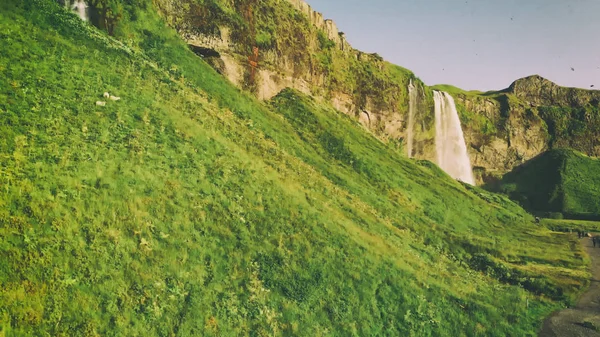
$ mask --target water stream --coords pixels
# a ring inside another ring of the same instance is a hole
[[[454,178],[474,186],[475,182],[460,121],[454,100],[448,93],[439,91],[434,91],[436,134],[435,139],[437,158],[437,164],[447,173]]]

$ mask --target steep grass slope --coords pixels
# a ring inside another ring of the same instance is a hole
[[[563,213],[567,217],[590,219],[600,219],[600,205],[598,201],[600,197],[600,161],[572,150],[563,149],[548,151],[535,158],[505,175],[497,186],[490,186],[492,190],[496,190],[507,194],[513,199],[532,211]]]
[[[479,335],[534,335],[544,315],[573,298],[587,282],[586,262],[573,238],[533,226],[531,217],[509,199],[455,182],[429,162],[413,162],[364,131],[355,121],[316,101],[287,89],[265,105],[232,86],[199,58],[151,11],[139,11],[121,28],[128,31],[126,46],[94,30],[49,0],[0,2],[0,228],[0,335],[106,336],[289,335],[307,336],[368,335],[440,336]],[[122,98],[118,101],[106,100],[106,106],[96,105],[105,90]]]

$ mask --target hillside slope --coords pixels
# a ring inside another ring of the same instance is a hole
[[[506,174],[496,186],[490,186],[491,189],[507,194],[526,208],[532,211],[561,213],[570,218],[600,218],[600,172],[600,160],[588,157],[575,151],[565,149],[549,151],[516,168],[511,172]]]
[[[121,29],[127,38],[120,42],[99,32],[49,0],[8,0],[0,3],[0,176],[0,334],[69,336],[326,335],[485,336],[534,335],[546,314],[572,300],[588,282],[584,257],[572,238],[533,226],[531,216],[506,198],[455,182],[428,161],[410,161],[394,147],[380,142],[352,119],[327,105],[288,89],[264,104],[231,85],[182,42],[149,7],[127,6]],[[115,101],[103,97],[104,91],[121,98]]]

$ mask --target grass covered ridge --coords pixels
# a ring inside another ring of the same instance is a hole
[[[465,90],[452,85],[446,84],[439,84],[437,85],[431,86],[431,90],[443,91],[448,93],[452,95],[458,95],[460,94],[468,96],[478,95],[482,95],[484,93],[482,92],[477,90],[473,90],[467,91]]]
[[[589,157],[574,150],[562,149],[546,152],[508,173],[504,176],[497,186],[490,186],[491,189],[505,193],[528,209],[535,211],[561,213],[566,217],[570,217],[586,219],[595,219],[600,218],[600,205],[597,200],[600,196],[600,161],[596,158]]]
[[[600,222],[596,221],[575,220],[553,219],[542,219],[541,223],[548,228],[554,231],[567,232],[577,232],[578,230],[593,233],[600,233]]]
[[[152,11],[141,11],[118,28],[127,32],[126,45],[100,34],[49,0],[0,2],[0,153],[0,335],[105,336],[287,335],[310,336],[341,335],[520,335],[535,335],[543,317],[574,297],[587,282],[586,261],[572,237],[533,226],[531,217],[507,198],[458,183],[430,163],[406,160],[400,152],[374,138],[348,117],[289,89],[265,105],[229,84],[197,56]],[[104,91],[122,98],[97,107]]]

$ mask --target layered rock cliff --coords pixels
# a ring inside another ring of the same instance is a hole
[[[169,0],[156,0],[157,6],[161,13],[189,44],[191,48],[231,81],[241,88],[254,92],[259,99],[268,100],[285,88],[290,87],[328,102],[340,111],[353,116],[375,134],[383,139],[401,144],[405,141],[408,118],[408,83],[413,81],[419,93],[419,98],[415,138],[414,155],[423,158],[434,159],[432,132],[433,121],[431,92],[412,72],[387,62],[376,54],[367,54],[352,48],[334,22],[315,11],[306,2],[299,0],[268,0],[264,1],[246,0],[241,1],[223,0],[206,1],[201,4],[190,0],[175,1]]]
[[[600,91],[561,87],[550,81],[539,76],[535,75],[514,81],[507,89],[498,92],[476,93],[458,92],[454,93],[461,118],[473,166],[481,181],[489,179],[490,175],[501,174],[549,149],[562,148],[573,148],[591,156],[600,156]]]
[[[352,48],[333,21],[326,19],[302,0],[208,0],[201,3],[190,0],[156,0],[155,3],[163,16],[185,39],[193,50],[239,87],[254,92],[259,99],[268,100],[285,88],[290,87],[329,103],[342,112],[353,116],[382,140],[404,144],[407,132],[409,99],[407,86],[412,80],[418,91],[418,96],[413,156],[423,159],[435,160],[432,89],[426,86],[410,71],[386,62],[376,54],[367,54]],[[538,76],[531,76],[516,81],[506,90],[483,93],[448,90],[455,98],[464,130],[469,153],[478,183],[488,181],[548,149],[562,147],[570,147],[594,156],[600,155],[600,123],[599,110],[600,92],[562,87]]]

